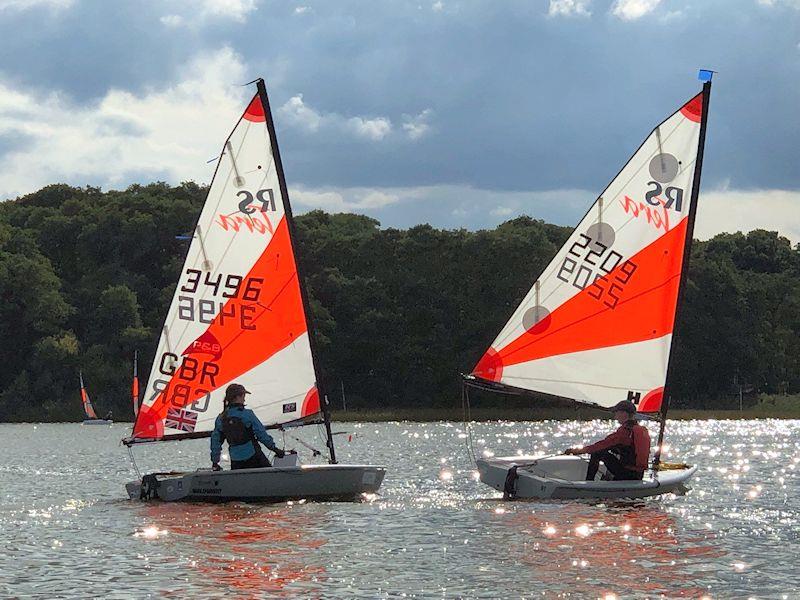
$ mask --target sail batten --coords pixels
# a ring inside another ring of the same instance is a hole
[[[696,201],[696,178],[703,93],[696,95],[656,126],[584,215],[564,245],[534,283],[516,310],[472,371],[472,376],[517,389],[542,393],[607,408],[626,398],[635,402],[641,412],[658,412],[661,406],[675,323],[676,307],[682,280],[687,236],[691,236],[691,219]]]
[[[290,212],[284,184],[276,166],[277,147],[268,125],[260,94],[255,94],[222,147],[207,197],[195,227],[171,304],[165,319],[153,365],[129,442],[174,440],[206,436],[213,429],[215,418],[222,411],[225,386],[235,381],[243,385],[253,394],[247,397],[247,404],[268,427],[281,427],[291,423],[312,421],[321,413],[306,310],[302,298],[290,228]]]

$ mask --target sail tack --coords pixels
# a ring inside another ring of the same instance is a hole
[[[256,94],[225,143],[180,276],[165,323],[133,433],[134,439],[159,439],[211,431],[223,406],[224,388],[233,381],[243,384],[251,393],[246,402],[265,424],[275,425],[315,417],[320,411],[307,325],[285,207],[289,199],[283,198],[262,100]]]
[[[600,196],[544,271],[474,369],[472,376],[516,388],[535,391],[607,407],[627,398],[635,402],[640,412],[655,412],[660,409],[667,370],[691,204],[693,179],[697,156],[703,96],[698,94],[655,128]]]

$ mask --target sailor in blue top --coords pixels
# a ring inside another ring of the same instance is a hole
[[[243,469],[265,467],[270,467],[271,464],[261,449],[259,441],[279,457],[284,457],[284,451],[278,448],[257,416],[250,410],[244,407],[245,395],[250,393],[242,385],[234,383],[226,388],[224,404],[225,408],[215,421],[215,428],[211,437],[211,460],[213,470],[221,470],[219,463],[223,441],[228,441],[232,469]]]

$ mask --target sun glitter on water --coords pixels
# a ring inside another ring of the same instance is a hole
[[[575,528],[575,533],[580,536],[582,537],[586,537],[590,535],[591,533],[591,529],[588,524],[583,524]]]
[[[148,526],[133,533],[134,537],[142,537],[146,539],[154,539],[168,535],[169,532],[167,530],[161,529],[155,526]]]

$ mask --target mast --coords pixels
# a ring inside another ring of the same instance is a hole
[[[706,76],[702,91],[702,106],[701,119],[698,143],[698,148],[693,177],[691,199],[686,232],[679,285],[675,311],[673,331],[673,338],[668,357],[667,368],[667,376],[664,387],[660,415],[660,424],[657,445],[652,468],[657,469],[660,462],[667,413],[669,408],[673,376],[670,370],[676,345],[675,332],[678,328],[679,321],[683,313],[682,309],[685,286],[690,258],[700,185],[710,97],[713,72],[700,70],[700,78]]]
[[[327,395],[323,393],[321,382],[320,371],[317,360],[316,344],[314,334],[313,318],[311,312],[307,292],[297,256],[295,230],[295,226],[289,200],[287,187],[278,146],[276,133],[264,80],[260,77],[256,82],[259,97],[263,106],[278,178],[291,245],[297,266],[297,278],[306,319],[310,346],[318,396],[323,414],[327,438],[326,444],[330,452],[329,463],[337,464],[330,421],[330,414]]]

